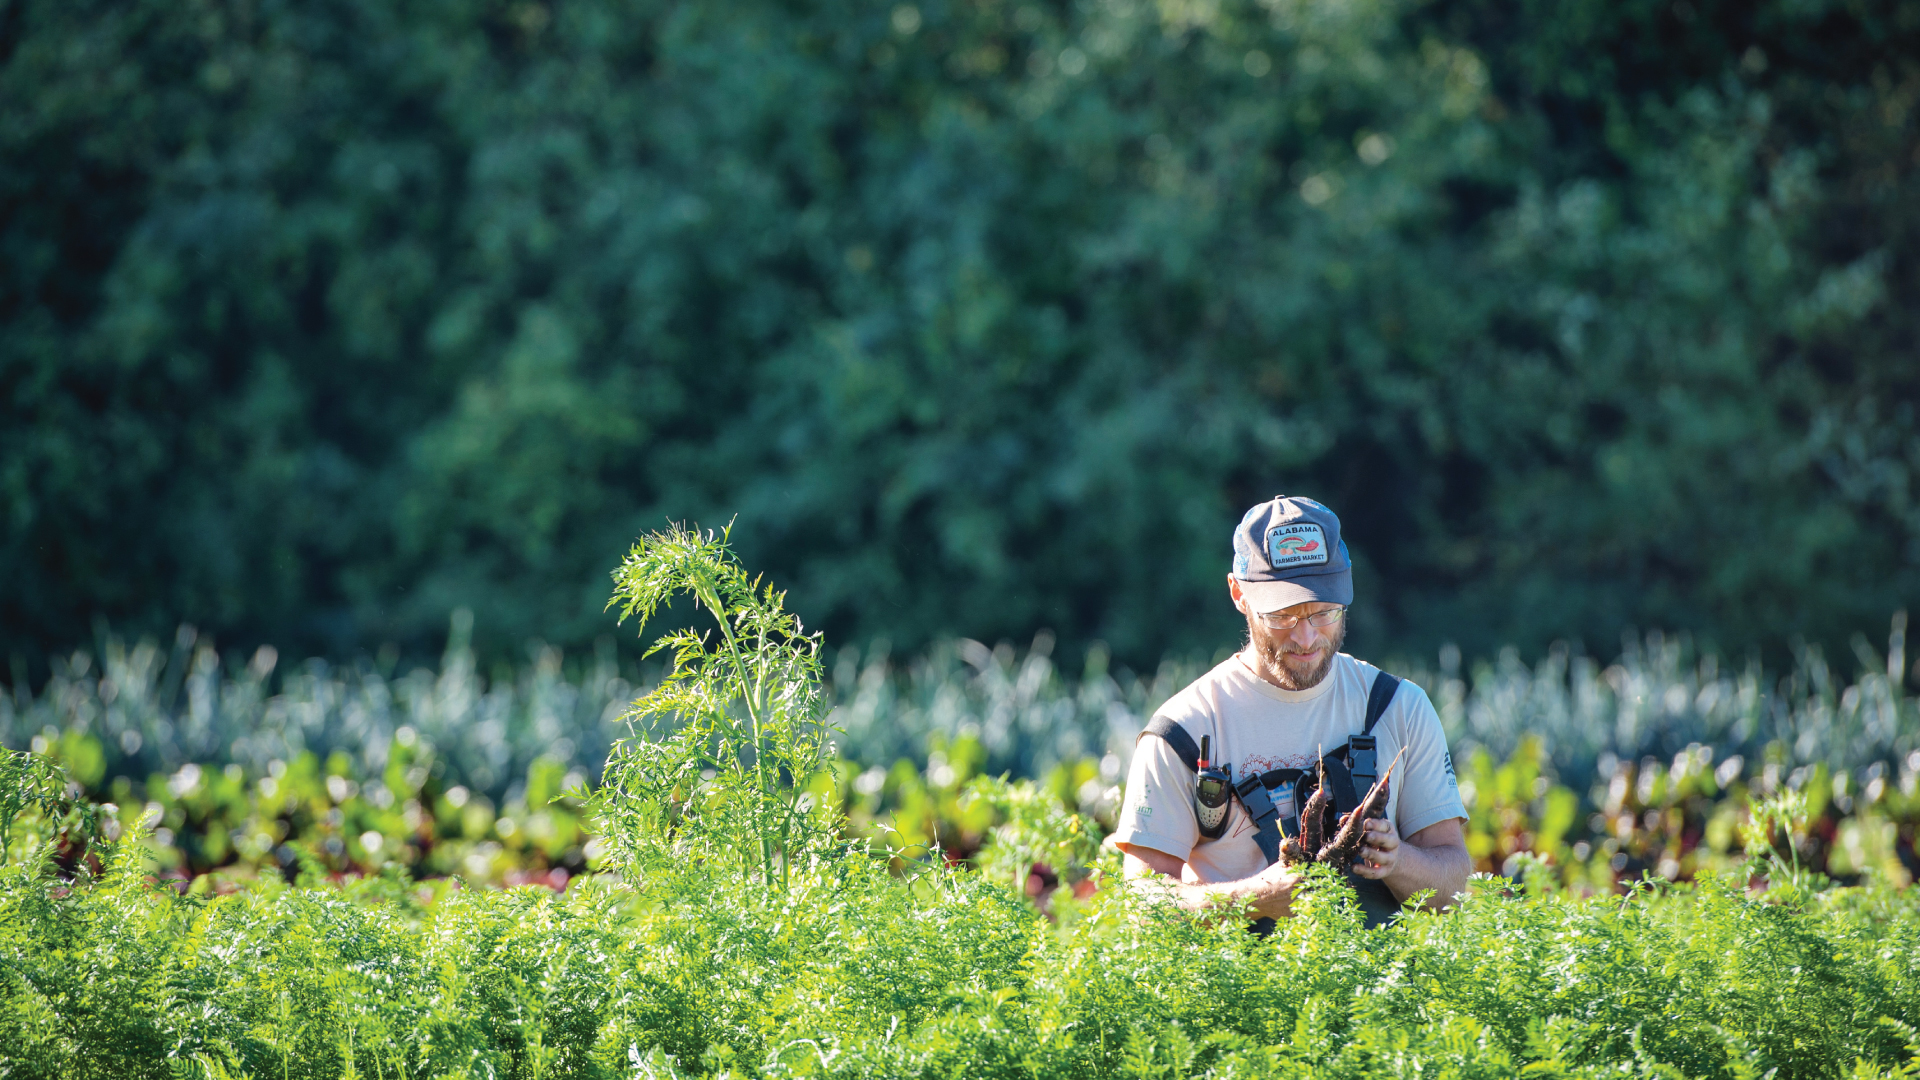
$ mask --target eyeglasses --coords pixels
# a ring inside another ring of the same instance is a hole
[[[1294,629],[1302,620],[1302,616],[1267,613],[1254,616],[1271,629],[1284,631]],[[1338,607],[1317,612],[1304,617],[1308,624],[1317,628],[1329,627],[1340,621],[1346,612],[1346,607]]]

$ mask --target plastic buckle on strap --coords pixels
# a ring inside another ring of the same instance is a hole
[[[1241,782],[1236,791],[1252,819],[1257,823],[1271,817],[1277,817],[1278,811],[1259,776],[1252,776]]]
[[[1378,777],[1376,738],[1369,735],[1354,735],[1349,741],[1349,755],[1351,777],[1357,798],[1363,799],[1367,791],[1371,789]]]
[[[1278,812],[1259,775],[1249,777],[1236,786],[1236,791],[1251,820],[1256,827],[1255,840],[1269,865],[1277,861],[1279,857],[1280,837],[1278,825]]]

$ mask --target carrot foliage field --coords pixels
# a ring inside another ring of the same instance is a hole
[[[6,1021],[0,1028],[0,1057],[13,1077],[1112,1076],[1478,1076],[1539,1075],[1785,1076],[1909,1075],[1920,1005],[1920,918],[1911,897],[1882,886],[1827,891],[1781,879],[1761,898],[1723,880],[1626,897],[1507,896],[1489,881],[1455,914],[1414,916],[1385,931],[1365,931],[1332,887],[1270,940],[1133,906],[1119,889],[1046,918],[993,876],[935,866],[904,879],[875,859],[855,855],[811,861],[774,888],[714,866],[582,881],[560,896],[544,889],[442,891],[426,904],[402,881],[374,877],[340,888],[266,885],[207,901],[148,886],[137,866],[118,864],[100,882],[69,888],[15,861],[0,890]]]
[[[972,779],[955,802],[982,825],[965,860],[939,840],[858,827],[841,798],[831,683],[819,642],[733,560],[724,537],[677,530],[645,539],[616,574],[623,613],[644,620],[669,603],[711,620],[664,640],[665,675],[624,713],[632,733],[614,742],[597,779],[575,778],[570,810],[598,844],[595,860],[565,887],[477,888],[450,877],[415,879],[398,860],[352,876],[302,847],[286,872],[231,878],[222,889],[189,888],[155,859],[151,817],[100,805],[49,752],[8,751],[0,781],[0,1074],[9,1077],[292,1077],[1051,1076],[1858,1076],[1913,1075],[1920,1060],[1920,904],[1892,864],[1860,866],[1844,885],[1814,869],[1818,825],[1847,785],[1756,781],[1724,852],[1696,859],[1680,882],[1651,871],[1636,885],[1598,887],[1564,851],[1515,851],[1451,914],[1409,914],[1385,930],[1364,930],[1342,884],[1317,878],[1294,919],[1263,940],[1229,912],[1208,921],[1168,911],[1119,886],[1097,822],[1046,782]],[[1512,759],[1480,779],[1521,789],[1507,813],[1531,812],[1534,784]],[[1029,889],[1041,869],[1068,887],[1035,904]],[[1674,767],[1659,783],[1698,794],[1701,774]]]

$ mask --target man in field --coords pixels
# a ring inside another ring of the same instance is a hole
[[[1282,496],[1250,509],[1234,532],[1230,598],[1247,619],[1248,645],[1163,704],[1137,745],[1113,842],[1125,853],[1129,875],[1153,880],[1184,907],[1197,910],[1223,900],[1245,900],[1260,917],[1286,917],[1300,873],[1276,861],[1279,839],[1299,834],[1301,809],[1322,775],[1339,811],[1350,809],[1395,758],[1384,819],[1371,820],[1351,877],[1370,925],[1382,925],[1410,895],[1432,889],[1428,906],[1442,910],[1463,890],[1472,866],[1464,844],[1464,811],[1438,716],[1424,692],[1342,652],[1346,607],[1353,598],[1350,563],[1336,515],[1314,500]],[[1231,794],[1220,817],[1218,781],[1207,785],[1207,768],[1224,769]],[[1196,780],[1202,781],[1202,803],[1196,806]]]

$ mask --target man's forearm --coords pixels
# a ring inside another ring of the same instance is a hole
[[[1444,910],[1454,904],[1457,896],[1465,891],[1467,881],[1471,873],[1471,861],[1463,847],[1452,844],[1424,848],[1411,843],[1402,843],[1394,871],[1383,880],[1397,901],[1404,903],[1409,897],[1424,890],[1433,889],[1433,894],[1424,905],[1433,910]]]
[[[1181,880],[1186,866],[1182,859],[1155,850],[1122,844],[1126,856],[1125,873],[1134,886],[1163,897],[1184,910],[1198,912],[1251,902],[1253,911],[1260,916],[1283,917],[1290,915],[1290,898],[1296,877],[1281,867],[1271,867],[1257,875],[1236,881],[1216,883],[1194,883]]]
[[[1162,874],[1152,873],[1133,879],[1134,886],[1164,897],[1183,910],[1194,912],[1232,908],[1237,909],[1242,903],[1253,901],[1256,914],[1281,918],[1290,916],[1291,886],[1254,877],[1231,882],[1209,883],[1191,883],[1172,880]]]

